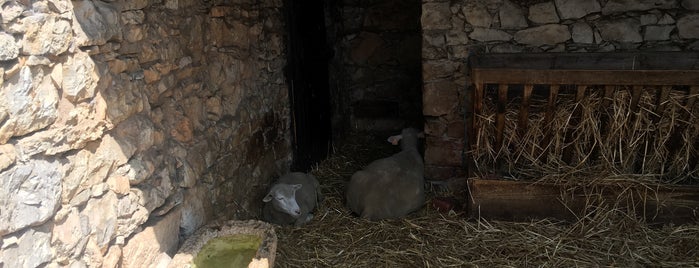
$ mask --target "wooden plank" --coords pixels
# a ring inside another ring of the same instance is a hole
[[[482,54],[469,57],[469,65],[476,68],[495,68],[502,69],[506,68],[543,70],[558,69],[581,70],[699,70],[699,53],[693,52],[606,52],[604,53],[523,53],[517,54],[505,53],[501,54],[497,53]]]
[[[496,137],[495,149],[498,153],[502,149],[504,137],[504,133],[506,116],[507,96],[508,92],[508,84],[500,84],[498,88],[497,114],[496,119],[496,133],[495,131]]]
[[[530,84],[526,84],[528,85],[524,85],[524,88],[522,100],[520,108],[518,126],[518,132],[521,134],[525,133],[528,126],[529,116],[529,112],[530,100],[532,93],[534,85]]]
[[[472,73],[480,75],[483,83],[529,84],[575,84],[598,85],[632,85],[640,83],[651,86],[670,85],[699,85],[699,70],[560,70],[508,69],[495,69],[473,68]]]
[[[638,216],[650,223],[674,223],[678,224],[696,222],[699,218],[699,187],[683,185],[672,186],[666,185],[646,185],[626,183],[611,183],[590,185],[576,184],[558,184],[502,180],[490,180],[471,178],[468,182],[469,201],[467,205],[467,210],[470,217],[501,220],[524,221],[531,219],[553,218],[570,221],[576,221],[590,209],[590,202],[613,204],[620,201],[620,208],[627,208]]]

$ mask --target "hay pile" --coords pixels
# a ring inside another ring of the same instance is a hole
[[[496,147],[497,90],[490,89],[485,97],[482,115],[478,118],[484,125],[476,135],[477,142],[470,152],[480,174],[496,171],[520,179],[562,179],[584,178],[588,174],[604,173],[613,176],[619,175],[636,174],[645,179],[667,183],[699,184],[699,98],[696,92],[686,88],[671,88],[663,93],[660,89],[643,88],[636,111],[632,108],[633,98],[632,89],[625,87],[615,87],[610,98],[604,98],[605,89],[589,87],[583,99],[579,102],[575,100],[577,91],[573,88],[561,87],[555,102],[555,110],[550,119],[546,119],[548,89],[535,89],[530,102],[528,128],[524,130],[517,128],[521,99],[521,91],[511,89],[506,106],[503,147]]]
[[[444,214],[435,211],[429,203],[421,210],[404,219],[373,222],[356,218],[344,207],[343,200],[345,183],[353,173],[374,159],[389,155],[397,150],[385,144],[385,137],[376,137],[357,135],[333,156],[319,165],[312,171],[320,180],[325,198],[317,210],[315,219],[303,227],[278,227],[277,267],[502,267],[547,266],[551,267],[594,266],[607,266],[630,267],[634,266],[677,267],[699,266],[699,225],[671,226],[651,228],[625,212],[612,209],[598,210],[572,224],[548,220],[517,223],[467,219],[461,212]]]

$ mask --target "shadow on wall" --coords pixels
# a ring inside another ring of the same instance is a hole
[[[0,34],[0,163],[0,233],[1,237],[0,266],[9,267],[66,266],[145,267],[168,261],[181,239],[214,217],[249,218],[259,217],[260,200],[273,175],[287,171],[290,161],[287,94],[281,70],[284,63],[279,5],[220,7],[197,13],[187,1],[165,1],[162,6],[143,1],[112,3],[97,1],[47,1],[27,6],[18,1],[4,1],[1,27],[5,32]],[[238,37],[235,42],[216,37],[234,34]],[[211,39],[216,40],[212,50],[204,47]],[[225,20],[235,22],[231,25],[221,23]]]

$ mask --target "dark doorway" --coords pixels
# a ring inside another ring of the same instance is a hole
[[[326,39],[326,34],[324,8],[324,1],[316,0],[305,0],[301,1],[285,0],[286,19],[288,34],[287,47],[288,51],[287,79],[290,95],[292,119],[291,126],[292,144],[294,151],[294,161],[292,165],[292,170],[305,171],[310,169],[311,165],[328,156],[331,144],[331,120],[328,81],[328,60],[331,55]]]

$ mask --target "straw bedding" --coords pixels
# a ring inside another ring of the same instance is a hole
[[[434,210],[428,201],[424,208],[403,219],[372,222],[354,217],[343,204],[345,183],[354,172],[375,159],[389,155],[397,150],[385,144],[385,137],[355,135],[331,157],[314,168],[312,172],[319,178],[325,199],[320,204],[315,217],[308,225],[301,227],[277,227],[279,240],[276,267],[523,267],[527,266],[566,267],[580,266],[587,267],[609,266],[624,267],[644,266],[661,267],[699,267],[699,225],[663,226],[650,227],[613,204],[600,206],[574,223],[565,223],[552,220],[542,220],[516,223],[470,219],[460,211],[449,213],[441,213]],[[429,191],[431,195],[447,195],[451,193]]]
[[[589,87],[583,99],[578,102],[575,99],[576,89],[562,88],[556,99],[553,115],[549,121],[546,117],[548,90],[540,90],[543,94],[534,94],[530,101],[528,126],[525,130],[517,127],[521,100],[521,91],[512,90],[506,105],[503,145],[498,148],[495,144],[497,111],[497,90],[489,90],[485,98],[484,110],[478,119],[483,127],[475,134],[477,141],[471,152],[479,173],[487,173],[496,170],[504,175],[519,179],[570,179],[583,178],[588,174],[608,173],[613,176],[632,174],[641,179],[666,183],[699,184],[699,109],[699,101],[688,107],[688,100],[699,98],[691,94],[688,88],[671,88],[666,97],[661,97],[660,90],[653,88],[643,88],[636,111],[632,107],[632,93],[629,87],[617,87],[610,98],[604,99],[604,89]],[[570,159],[564,159],[567,153]]]

